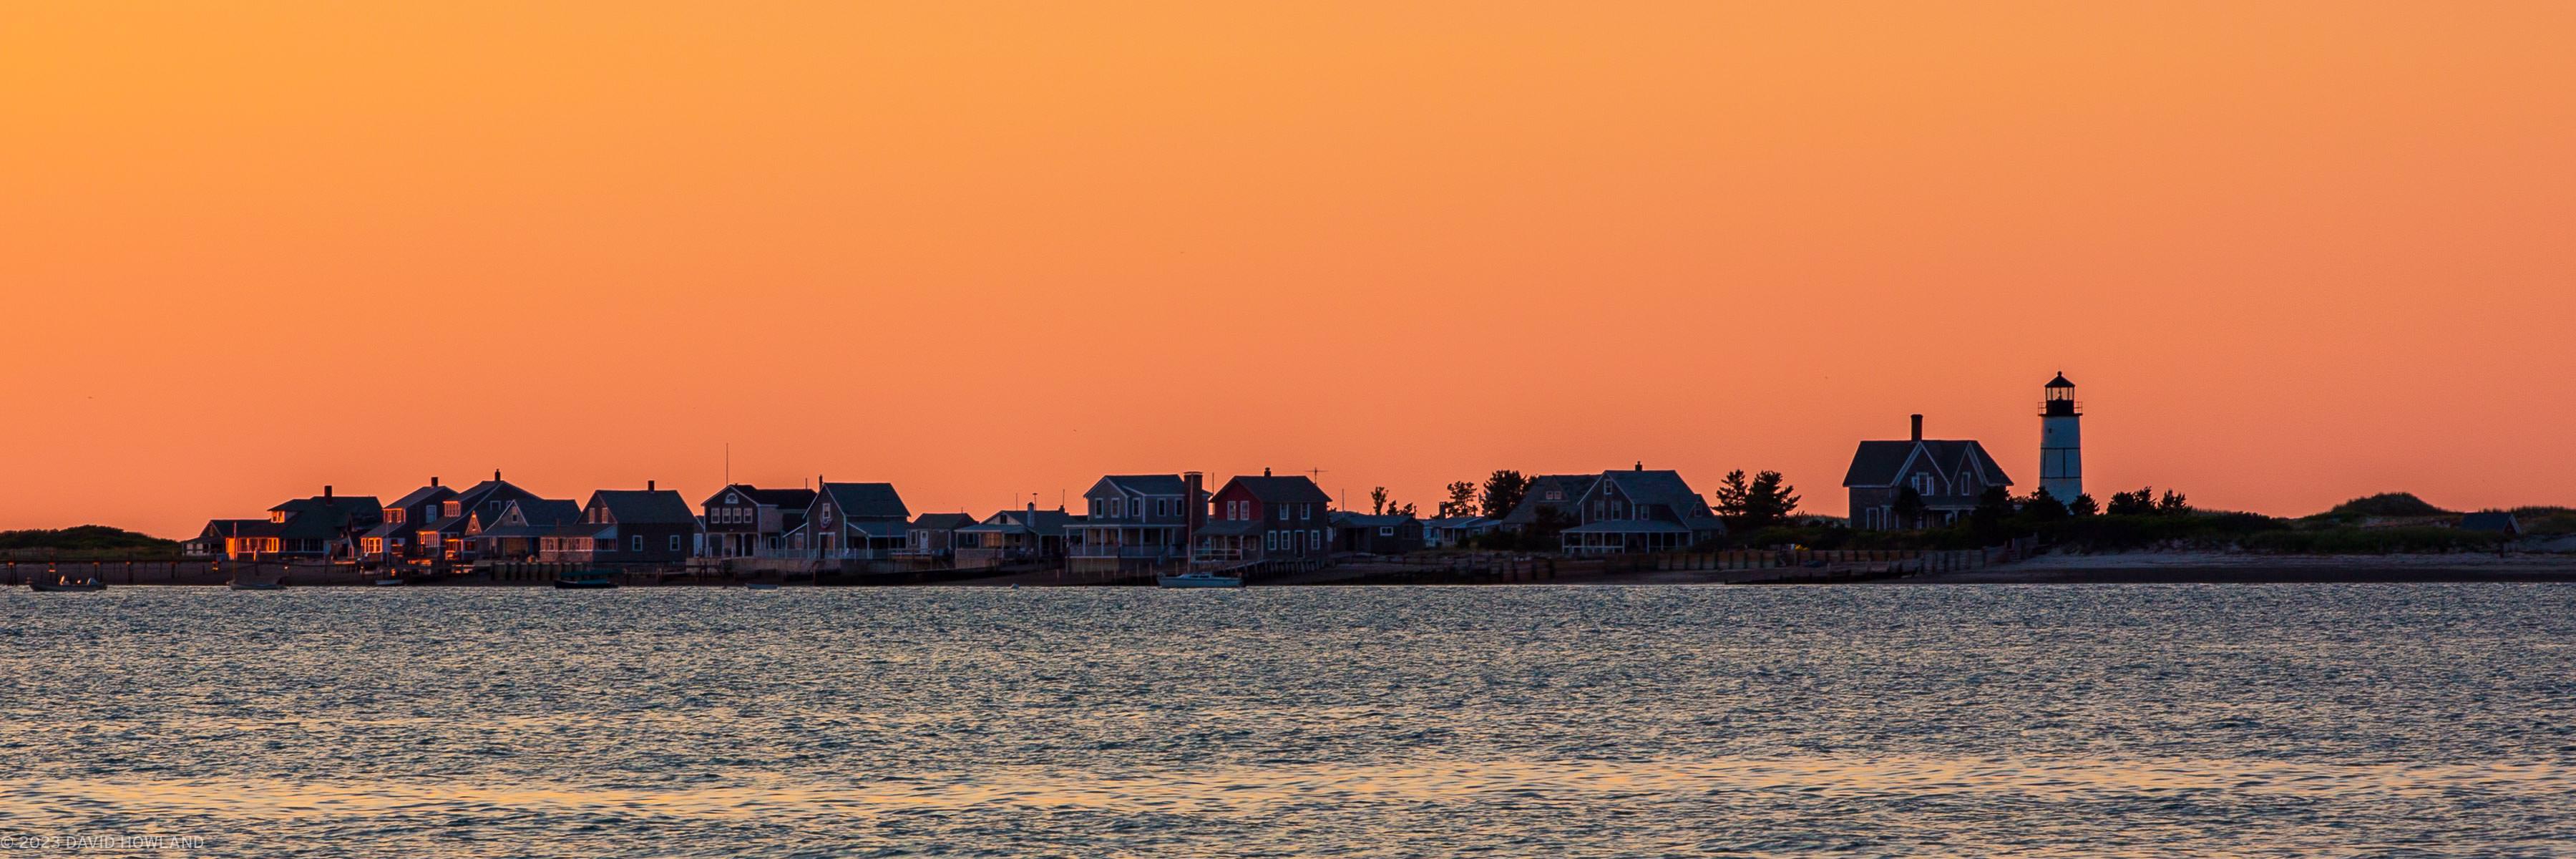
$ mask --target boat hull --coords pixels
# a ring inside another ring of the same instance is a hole
[[[101,582],[73,583],[52,583],[30,582],[30,588],[37,592],[80,592],[103,591],[107,586]]]
[[[557,589],[613,589],[618,586],[615,582],[607,580],[568,580],[558,579],[552,585]]]
[[[1159,576],[1157,582],[1160,587],[1180,589],[1213,588],[1238,588],[1243,586],[1243,578],[1234,576],[1209,576],[1184,575],[1180,576]]]
[[[284,584],[276,582],[232,582],[227,586],[232,590],[255,591],[266,591],[281,590],[285,588]]]

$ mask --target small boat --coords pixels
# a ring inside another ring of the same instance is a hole
[[[242,581],[236,580],[227,584],[231,590],[255,591],[266,591],[283,590],[286,586],[280,581]]]
[[[589,570],[558,575],[552,585],[558,589],[610,589],[618,586],[606,571]]]
[[[400,586],[405,584],[404,580],[395,576],[387,576],[368,580],[369,586]]]
[[[1189,572],[1180,574],[1158,576],[1157,582],[1160,587],[1167,588],[1238,588],[1243,586],[1243,578],[1238,575],[1222,575],[1210,572]]]
[[[764,582],[749,582],[744,585],[745,589],[754,590],[778,590],[780,586],[776,583]]]
[[[58,575],[53,582],[37,581],[29,581],[30,588],[37,592],[75,592],[102,591],[107,587],[105,583],[94,575],[86,575],[76,578],[69,575]]]

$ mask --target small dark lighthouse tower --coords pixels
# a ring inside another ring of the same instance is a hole
[[[2080,433],[2080,410],[2075,399],[2075,385],[2060,372],[2044,386],[2044,399],[2041,405],[2042,432],[2039,486],[2061,503],[2070,503],[2083,493]]]

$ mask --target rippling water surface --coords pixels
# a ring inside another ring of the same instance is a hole
[[[169,587],[0,598],[0,856],[42,854],[46,838],[188,836],[193,850],[139,841],[52,849],[61,853],[273,856],[772,855],[1354,856],[1903,855],[2576,855],[2575,591],[2548,585],[1430,588],[781,590],[310,589],[268,593]]]

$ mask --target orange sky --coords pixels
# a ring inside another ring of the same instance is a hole
[[[726,441],[740,481],[893,480],[916,510],[994,507],[1079,491],[1101,472],[1306,470],[1356,501],[1378,483],[1428,508],[1440,483],[1490,472],[1673,466],[1708,490],[1728,467],[1783,469],[1818,511],[1841,513],[1840,475],[1856,439],[1902,437],[1908,412],[1926,412],[1934,436],[1982,438],[2025,490],[2035,484],[2039,384],[2061,367],[2083,387],[2090,486],[2176,485],[2203,505],[2303,514],[2356,494],[2404,487],[2451,506],[2575,502],[2576,304],[2576,4],[1456,4],[468,4],[60,3],[0,8],[0,528],[112,523],[174,537],[333,482],[345,493],[401,494],[433,473],[461,483],[494,469],[555,498],[657,479],[698,499],[719,483]]]

